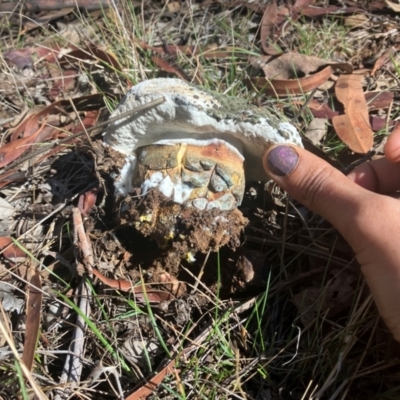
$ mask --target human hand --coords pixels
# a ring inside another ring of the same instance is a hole
[[[400,128],[390,136],[386,145],[384,158],[363,164],[346,176],[324,161],[303,149],[293,146],[280,145],[271,147],[264,156],[264,167],[268,175],[292,196],[311,210],[320,215],[334,225],[354,250],[356,256],[381,316],[396,339],[400,343],[400,202],[395,197],[400,188]]]

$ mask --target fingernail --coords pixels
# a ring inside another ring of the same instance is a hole
[[[268,154],[267,159],[268,166],[271,171],[275,174],[279,176],[286,176],[290,174],[294,170],[298,163],[299,157],[295,149],[289,146],[283,145],[279,145],[271,150]]]

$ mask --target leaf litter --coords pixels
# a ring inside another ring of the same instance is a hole
[[[343,105],[345,110],[345,114],[332,117],[333,125],[337,134],[343,142],[347,144],[351,150],[357,153],[366,153],[372,148],[373,142],[373,133],[369,122],[367,101],[365,99],[361,83],[362,76],[352,74],[348,75],[341,75],[335,85],[335,91],[336,97]]]
[[[384,2],[325,2],[298,0],[289,4],[238,1],[222,2],[177,3],[165,13],[162,2],[154,2],[145,10],[132,5],[145,24],[143,32],[130,38],[128,48],[109,48],[99,38],[102,31],[111,36],[107,23],[122,16],[129,27],[128,10],[108,8],[102,15],[90,10],[79,19],[70,10],[49,16],[39,8],[22,10],[25,45],[17,48],[13,41],[18,30],[17,20],[10,14],[10,47],[3,50],[3,93],[0,108],[2,123],[0,195],[9,213],[1,223],[2,281],[7,287],[7,302],[13,297],[11,309],[2,297],[2,324],[10,326],[25,362],[46,380],[46,395],[61,398],[78,389],[88,397],[177,398],[170,390],[178,390],[190,399],[198,395],[225,399],[229,395],[261,399],[267,391],[271,398],[313,398],[309,391],[318,389],[318,397],[344,391],[348,398],[368,398],[379,387],[398,392],[398,382],[383,379],[395,361],[386,359],[391,345],[387,331],[379,324],[366,290],[358,282],[359,272],[348,247],[322,219],[289,202],[277,186],[250,182],[242,209],[250,222],[238,253],[223,247],[218,254],[198,254],[194,262],[176,259],[176,250],[165,250],[143,237],[128,224],[118,225],[113,211],[112,178],[118,171],[115,154],[101,145],[102,121],[131,85],[140,79],[140,67],[149,76],[176,76],[240,96],[249,96],[255,104],[274,108],[276,112],[297,118],[299,128],[306,132],[314,118],[325,118],[310,148],[346,170],[359,163],[370,149],[377,149],[396,121],[398,81],[393,78],[399,40],[391,34],[395,21],[392,6]],[[304,27],[309,28],[309,41],[324,28],[321,21],[326,17],[348,31],[331,57],[319,56],[323,49],[317,39],[312,55],[304,51]],[[59,19],[68,26],[78,22],[78,33],[97,32],[88,39],[74,34],[75,41],[47,41]],[[33,285],[28,277],[31,270],[43,285],[43,306],[32,306],[22,293],[30,293]],[[307,364],[324,347],[330,360]],[[226,18],[240,34],[228,34],[220,20]],[[6,391],[9,396],[20,391],[15,379]],[[334,121],[346,119],[345,137]],[[69,357],[57,355],[60,348],[70,348]],[[38,318],[42,320],[39,341],[36,342]],[[19,114],[27,109],[32,110],[17,124]],[[47,366],[43,360],[48,351],[53,357]],[[279,372],[286,361],[291,369],[283,374]],[[26,319],[26,327],[11,316],[12,309],[20,321]],[[382,368],[382,376],[373,375],[376,367]],[[378,16],[360,19],[367,12]],[[366,352],[371,356],[366,359],[357,355]],[[118,375],[103,363],[121,371]],[[368,136],[359,135],[368,126]],[[53,10],[63,7],[56,1]],[[82,10],[90,4],[82,0]]]

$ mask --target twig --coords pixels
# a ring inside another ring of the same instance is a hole
[[[79,250],[80,254],[76,254],[76,259],[79,259],[79,256],[82,256],[82,263],[90,277],[93,277],[93,271],[94,259],[92,249],[84,228],[81,214],[78,208],[73,207],[72,214],[74,229],[74,241],[75,249]]]
[[[76,291],[76,299],[79,299],[79,309],[82,311],[83,315],[78,315],[74,332],[69,347],[69,352],[66,357],[59,383],[62,385],[68,382],[71,382],[72,386],[80,382],[82,370],[83,369],[82,360],[84,353],[86,324],[84,316],[88,318],[91,312],[90,303],[88,300],[89,292],[86,282],[82,280]],[[66,386],[64,389],[57,389],[57,392],[54,398],[60,400],[68,389]]]
[[[83,366],[81,360],[84,353],[85,336],[86,324],[85,317],[88,318],[91,312],[89,297],[89,290],[86,282],[82,280],[76,291],[76,299],[79,299],[79,307],[82,313],[78,315],[76,326],[69,348],[70,353],[67,355],[62,373],[60,379],[60,384],[71,382],[73,386],[80,381]],[[82,256],[82,263],[78,260],[77,265],[85,265],[88,271],[92,270],[94,260],[92,250],[84,229],[81,213],[77,208],[73,208],[74,242],[75,248],[79,249]],[[68,388],[57,389],[54,399],[59,400],[67,394]],[[79,254],[75,259],[79,260]]]
[[[199,278],[192,273],[189,268],[187,268],[182,265],[180,267],[185,271],[193,278],[195,279],[195,285],[193,285],[193,287],[191,291],[191,294],[194,294],[197,289],[198,285],[201,285],[203,289],[209,293],[211,295],[207,298],[215,305],[216,305],[215,300],[214,302],[215,295],[208,286],[203,283],[204,282],[199,281]]]
[[[75,105],[71,97],[68,97],[69,102],[75,113],[76,117],[78,120],[82,128],[83,132],[86,136],[86,138],[88,141],[91,147],[93,148],[93,144],[90,136],[88,131],[83,123],[83,122]],[[98,128],[97,126],[96,128]]]
[[[296,123],[298,119],[312,99],[317,90],[318,89],[314,89],[307,98],[307,99],[304,104],[302,104],[299,110],[290,121],[291,125],[292,124]]]
[[[210,255],[211,250],[210,248],[205,258],[201,268],[199,272],[195,283],[193,289],[193,293],[196,289],[197,291],[197,287],[199,283],[200,281],[201,283],[201,279],[204,273],[204,270],[207,263]]]
[[[5,118],[7,119],[1,119],[0,122],[0,126],[4,125],[13,121],[16,119],[16,115],[15,117]]]

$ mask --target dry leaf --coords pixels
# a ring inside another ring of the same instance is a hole
[[[271,60],[271,57],[264,57],[250,58],[250,62],[252,66],[263,70],[265,77],[271,80],[279,79],[281,80],[299,78],[306,76],[328,66],[340,69],[347,73],[351,73],[353,69],[351,63],[339,63],[334,61],[326,60],[313,56],[308,56],[292,52],[288,52]]]
[[[270,81],[264,78],[256,78],[244,79],[245,83],[255,87],[268,95],[277,95],[302,94],[313,90],[328,80],[333,72],[332,68],[329,66],[321,71],[312,75],[298,79],[276,80]]]
[[[0,237],[0,250],[4,257],[13,261],[18,261],[18,259],[22,258],[26,258],[26,254],[21,248],[14,244],[14,243],[11,237],[1,236]]]
[[[153,338],[149,338],[143,337],[139,338],[135,338],[135,336],[129,336],[122,344],[120,349],[124,356],[133,364],[144,370],[148,369],[149,362],[153,366],[155,357],[160,351],[161,344],[157,339]]]
[[[92,210],[95,205],[97,199],[97,195],[99,190],[98,188],[93,188],[80,195],[78,203],[78,208],[80,212],[83,216],[88,216]]]
[[[16,159],[32,147],[34,143],[42,142],[54,136],[58,135],[63,132],[53,123],[47,127],[45,118],[49,115],[58,114],[64,110],[65,115],[72,110],[71,104],[69,100],[60,100],[46,107],[36,114],[30,115],[20,124],[12,130],[11,141],[0,147],[0,167],[4,167]],[[82,111],[94,109],[98,109],[104,106],[104,100],[100,94],[95,94],[73,99],[72,101],[75,107],[78,111]],[[72,123],[66,126],[63,126],[63,130],[74,133],[82,131],[82,125]],[[83,118],[82,122],[86,128],[90,128],[95,121],[91,113],[89,118]],[[16,139],[21,136],[21,139]]]
[[[26,326],[24,346],[22,357],[22,360],[28,369],[31,370],[33,364],[39,331],[42,300],[41,283],[40,274],[36,270],[30,280],[30,285],[28,289],[28,296],[26,310]]]
[[[374,66],[371,72],[371,75],[373,75],[384,66],[393,59],[394,54],[396,53],[396,49],[392,47],[388,49],[375,61]]]
[[[358,278],[358,277],[346,271],[337,271],[336,273],[326,287],[316,288],[310,287],[295,295],[290,301],[298,308],[301,320],[304,326],[309,325],[315,318],[328,312],[329,319],[351,306],[354,293],[354,286]]]
[[[15,210],[14,207],[9,204],[6,200],[1,197],[0,198],[0,220],[4,220],[12,216]]]
[[[393,102],[394,96],[393,92],[383,91],[372,91],[370,92],[365,92],[364,95],[367,102],[368,108],[371,112],[371,110],[375,110],[382,109],[390,107],[391,103]]]
[[[12,286],[4,282],[0,281],[0,299],[3,307],[6,312],[11,312],[15,311],[18,315],[22,312],[24,305],[24,300],[14,295],[13,288]]]
[[[84,9],[90,11],[108,8],[109,6],[109,0],[43,0],[25,0],[23,5],[25,10],[30,11],[36,12],[47,10],[55,10],[72,7],[76,7]],[[10,1],[6,2],[0,2],[0,12],[15,12],[17,6],[15,1]]]
[[[367,23],[369,20],[368,16],[365,14],[360,14],[355,14],[345,18],[344,23],[345,26],[352,27],[359,27]]]
[[[387,108],[391,105],[394,96],[392,92],[378,91],[373,91],[364,93],[365,98],[367,102],[369,111]],[[329,105],[325,103],[320,102],[316,99],[312,99],[308,104],[310,110],[314,117],[319,118],[324,118],[331,119],[335,116],[341,114],[337,111],[333,111]],[[380,130],[372,127],[373,131]]]
[[[71,66],[71,63],[75,65],[77,61],[81,60],[86,61],[101,61],[110,66],[114,69],[118,71],[122,71],[122,68],[115,57],[109,53],[108,53],[93,45],[83,49],[75,48],[70,52],[66,54],[59,60],[59,64],[68,68]]]
[[[106,285],[114,289],[125,291],[132,291],[135,295],[138,301],[145,302],[147,296],[148,301],[158,303],[165,300],[171,300],[175,297],[173,295],[167,292],[159,290],[152,289],[149,285],[144,285],[144,289],[142,286],[133,286],[133,283],[129,281],[120,279],[119,280],[107,278],[98,271],[93,268],[93,274],[101,281]],[[147,292],[144,294],[144,290]]]
[[[365,153],[369,151],[373,144],[373,133],[369,121],[368,109],[361,83],[362,75],[341,75],[338,80],[335,87],[336,98],[344,105],[345,114],[333,117],[332,122],[336,132],[342,141],[349,146],[351,150],[357,153]]]
[[[173,2],[168,2],[167,7],[169,12],[176,12],[180,10],[181,6],[179,1],[171,1]]]
[[[59,19],[66,16],[71,13],[74,9],[74,7],[67,8],[63,8],[59,10],[55,10],[49,11],[43,14],[33,18],[34,17],[27,18],[23,15],[23,33],[25,34],[30,31],[37,28],[41,25],[47,24],[52,21]]]
[[[385,0],[386,4],[394,11],[396,12],[400,12],[400,4],[397,4],[391,1],[387,0]]]
[[[335,111],[332,110],[328,104],[319,102],[319,101],[315,99],[311,99],[311,100],[308,104],[308,106],[312,113],[314,117],[318,118],[331,119],[335,116],[339,115],[339,112]]]
[[[309,125],[306,131],[305,136],[315,145],[319,144],[320,142],[327,132],[327,119],[323,118],[314,118]]]
[[[364,12],[366,11],[359,7],[334,6],[320,7],[311,6],[313,7],[306,7],[302,9],[302,14],[306,16],[313,17],[322,16],[320,15],[337,14],[341,14],[348,13],[346,14],[357,12]]]
[[[316,57],[303,55],[289,52],[272,59],[271,56],[253,57],[249,59],[252,68],[248,71],[250,76],[254,76],[258,71],[262,70],[266,78],[254,77],[245,80],[246,83],[264,91],[268,95],[302,94],[318,87],[325,83],[333,72],[333,68],[338,68],[347,72],[352,72],[352,66],[348,63],[337,63],[333,61],[325,60]]]
[[[181,79],[185,81],[190,82],[191,80],[185,72],[179,67],[175,64],[175,65],[170,64],[167,60],[163,59],[160,57],[155,55],[151,57],[151,60],[160,68],[165,72],[171,73],[177,76]]]
[[[315,0],[296,0],[295,4],[293,5],[293,9],[298,12],[301,12],[303,8],[307,7],[314,4],[315,2]]]
[[[375,132],[395,126],[396,122],[390,119],[391,120],[387,120],[387,118],[382,118],[374,116],[372,116],[371,118],[370,116],[370,121],[372,130]],[[374,149],[375,151],[377,150],[375,149]]]
[[[28,47],[21,49],[17,49],[9,50],[3,53],[5,59],[9,65],[13,65],[20,69],[26,67],[32,66],[36,59],[41,59],[53,63],[57,61],[57,57],[61,50],[60,46],[56,45],[52,48],[38,47]]]
[[[159,386],[165,377],[171,373],[176,361],[172,360],[154,376],[150,379],[142,386],[127,397],[126,396],[126,400],[139,400],[144,399],[151,395],[155,389]]]
[[[278,12],[277,7],[276,0],[274,0],[268,4],[265,10],[261,21],[260,34],[260,38],[262,50],[267,54],[274,55],[281,53],[282,52],[278,51],[271,45],[268,43],[275,43],[274,33],[275,33],[277,26]]]

